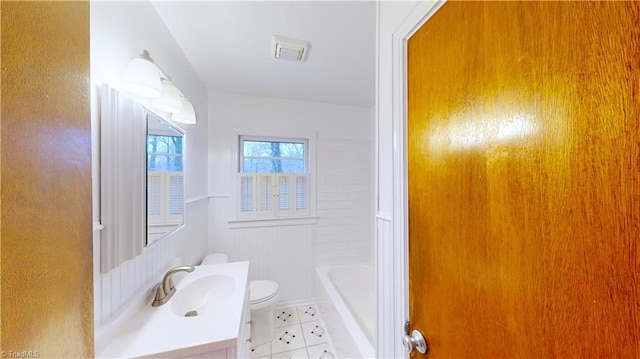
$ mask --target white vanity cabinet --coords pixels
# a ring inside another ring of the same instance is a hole
[[[203,359],[246,359],[250,358],[250,348],[251,340],[250,336],[251,332],[251,328],[249,304],[249,288],[247,287],[241,323],[236,346],[232,346],[222,349],[207,352],[189,356],[182,358]]]

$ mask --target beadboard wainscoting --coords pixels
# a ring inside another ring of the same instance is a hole
[[[182,264],[196,264],[202,259],[203,253],[207,252],[207,243],[201,239],[206,238],[207,226],[207,196],[186,201],[185,226],[176,232],[144,249],[142,254],[122,264],[106,274],[100,273],[100,265],[94,265],[95,328],[98,328],[120,314],[131,302],[145,291],[151,290],[156,283],[160,282],[166,270],[177,257]],[[97,224],[94,227],[94,248],[99,248],[101,226]],[[99,264],[100,257],[98,251],[94,252],[94,263]]]
[[[396,303],[404,300],[405,296],[402,289],[402,283],[395,283],[395,272],[398,266],[394,264],[397,256],[403,254],[399,254],[393,240],[393,224],[391,214],[385,213],[378,213],[376,217],[376,233],[378,250],[377,253],[377,288],[394,288],[394,290],[377,290],[377,297],[378,308],[395,308]],[[398,333],[401,329],[399,325],[383,325],[377,324],[377,339],[376,353],[396,353],[400,337]],[[397,310],[378,310],[376,323],[398,323],[403,322],[402,313],[402,307]]]
[[[313,287],[313,267],[312,243],[316,230],[315,225],[300,225],[229,229],[229,196],[216,196],[210,198],[209,203],[210,220],[209,225],[209,247],[214,248],[213,252],[225,253],[230,261],[250,260],[249,280],[268,279],[278,282],[280,291],[279,301],[288,302],[311,298]]]

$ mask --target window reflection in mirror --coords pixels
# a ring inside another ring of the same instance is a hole
[[[147,238],[147,246],[180,228],[184,222],[184,134],[181,130],[151,113],[148,113],[147,118]]]

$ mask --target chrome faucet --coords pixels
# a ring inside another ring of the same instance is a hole
[[[160,282],[157,288],[155,298],[152,304],[153,307],[161,306],[162,305],[169,301],[169,300],[175,292],[176,290],[173,283],[172,276],[177,272],[193,272],[196,268],[193,266],[179,266],[169,270],[164,276],[162,282]]]

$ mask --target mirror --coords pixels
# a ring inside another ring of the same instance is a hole
[[[184,224],[184,132],[170,123],[151,112],[147,111],[146,157],[147,161],[147,188],[146,192],[147,200],[146,210],[147,214],[147,227],[146,244],[149,245],[177,230]]]
[[[100,273],[107,273],[126,261],[134,258],[143,252],[144,246],[155,242],[182,227],[184,223],[184,155],[185,137],[184,132],[148,109],[142,104],[124,95],[104,84],[101,88],[100,141],[100,220],[102,226],[100,244]]]
[[[100,245],[100,259],[101,273],[107,273],[121,264],[142,253],[146,240],[146,207],[145,203],[146,171],[145,149],[147,112],[143,106],[104,84],[101,88],[100,125],[100,220],[102,227]]]

